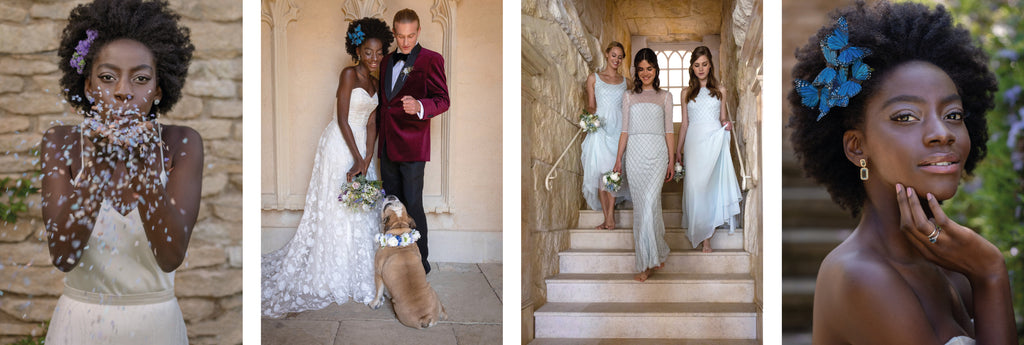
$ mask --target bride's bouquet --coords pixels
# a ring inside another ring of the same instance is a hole
[[[342,190],[338,200],[351,209],[357,211],[370,211],[375,205],[385,195],[382,186],[382,182],[378,180],[369,180],[363,175],[359,175],[351,182],[346,183],[342,186]]]
[[[609,171],[602,175],[602,180],[605,190],[612,192],[616,192],[620,189],[622,181],[621,180],[621,173],[613,171]]]
[[[595,131],[602,126],[602,124],[599,118],[596,114],[591,114],[585,110],[579,117],[580,118],[579,123],[580,126],[585,132],[590,133]]]
[[[674,168],[675,174],[674,172],[673,179],[676,182],[682,181],[685,176],[685,170],[682,164],[678,162],[676,162]]]

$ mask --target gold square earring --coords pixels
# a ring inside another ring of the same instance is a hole
[[[861,167],[860,172],[860,180],[865,181],[869,179],[869,171],[867,167],[867,164],[865,159],[860,159],[860,163]]]

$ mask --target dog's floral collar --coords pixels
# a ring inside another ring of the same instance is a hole
[[[384,233],[377,234],[374,238],[380,247],[405,247],[416,242],[420,238],[420,234],[417,230],[413,229],[411,231],[400,235],[395,235]]]

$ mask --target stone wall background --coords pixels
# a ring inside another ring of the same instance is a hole
[[[727,99],[730,116],[735,123],[733,135],[741,140],[739,150],[733,147],[734,160],[737,165],[742,158],[747,176],[753,176],[746,180],[748,189],[745,193],[742,203],[742,223],[744,231],[744,249],[750,254],[751,272],[755,281],[755,303],[760,314],[763,310],[763,190],[760,184],[762,176],[761,168],[762,158],[761,89],[763,44],[762,35],[762,12],[763,2],[759,0],[731,0],[723,2],[722,43],[720,48],[721,75],[731,97]],[[741,175],[739,182],[744,182]],[[763,322],[763,318],[759,318],[759,322]]]
[[[205,163],[199,219],[192,237],[186,260],[176,273],[176,291],[192,344],[241,344],[242,274],[241,210],[242,182],[242,27],[241,22],[242,2],[238,0],[169,0],[172,8],[182,16],[181,23],[191,29],[191,37],[196,49],[182,98],[170,113],[160,117],[163,123],[189,126],[197,130],[204,140]],[[82,118],[61,102],[57,50],[60,33],[72,8],[88,1],[28,0],[6,0],[0,4],[0,163],[0,177],[20,178],[37,169],[37,159],[29,151],[37,146],[45,130],[56,124],[78,124]],[[31,335],[40,336],[45,333],[44,322],[50,319],[57,300],[63,289],[63,274],[50,265],[41,218],[40,197],[31,197],[31,209],[14,224],[0,224],[0,343],[9,343]]]
[[[529,317],[524,317],[523,322],[532,322],[532,306],[542,305],[546,300],[544,278],[557,272],[558,252],[568,248],[568,229],[576,226],[579,210],[585,205],[580,190],[582,172],[580,160],[582,135],[571,146],[557,169],[558,177],[552,181],[552,191],[544,188],[545,176],[578,130],[576,122],[585,105],[584,83],[589,74],[604,66],[603,48],[610,41],[620,41],[630,52],[630,35],[624,20],[614,15],[614,1],[564,0],[564,13],[560,7],[562,2],[553,0],[523,0],[522,5],[522,201],[522,306]],[[620,73],[627,75],[631,57],[627,57],[620,67]],[[522,339],[532,339],[532,328],[523,327],[531,332]],[[590,55],[590,62],[584,58],[585,53]]]

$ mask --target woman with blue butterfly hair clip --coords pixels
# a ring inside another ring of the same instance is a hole
[[[380,216],[374,211],[359,211],[347,208],[337,199],[343,184],[362,174],[372,181],[377,179],[373,158],[376,139],[375,114],[378,102],[377,92],[379,65],[393,38],[391,30],[384,21],[374,18],[362,18],[349,24],[345,37],[345,49],[356,64],[342,68],[336,93],[337,114],[325,128],[319,141],[301,220],[292,239],[280,249],[262,256],[262,314],[276,318],[287,313],[321,309],[333,303],[344,304],[350,299],[367,305],[375,295],[373,269],[376,242],[373,236],[379,232]]]
[[[835,202],[861,219],[855,231],[824,259],[818,273],[814,297],[813,340],[814,344],[1015,344],[1015,330],[1007,269],[1000,250],[974,231],[949,219],[939,205],[956,193],[962,178],[970,173],[985,155],[987,136],[985,113],[994,107],[993,96],[998,83],[986,64],[987,58],[964,28],[956,26],[945,8],[909,3],[892,4],[884,1],[869,6],[862,3],[835,11],[829,23],[796,52],[798,63],[793,67],[794,87],[788,98],[793,110],[791,142],[806,175],[825,186]]]

